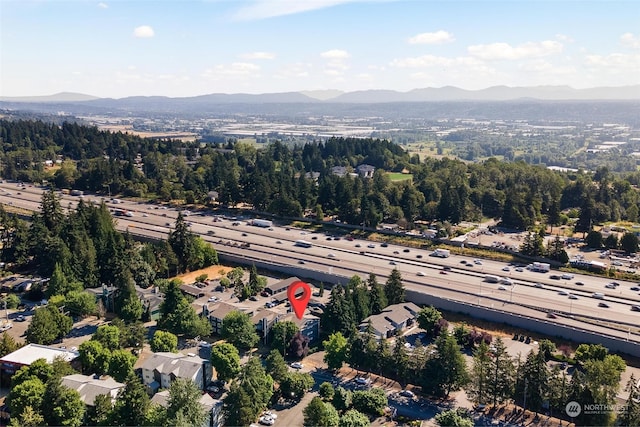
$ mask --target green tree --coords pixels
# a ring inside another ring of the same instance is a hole
[[[32,377],[12,387],[9,394],[9,399],[11,412],[11,416],[20,419],[24,411],[29,407],[39,414],[46,386],[38,377]]]
[[[466,390],[470,400],[477,404],[487,404],[489,397],[488,388],[488,384],[490,380],[491,370],[491,359],[489,351],[489,347],[483,340],[473,353],[473,363],[470,375],[470,380]]]
[[[590,230],[585,239],[585,242],[588,247],[598,249],[602,248],[603,244],[603,238],[601,233],[597,231],[593,230]]]
[[[629,232],[625,232],[622,237],[620,241],[620,246],[626,253],[633,254],[639,251],[639,243],[637,235],[634,233]]]
[[[181,212],[179,212],[175,222],[174,229],[169,233],[168,242],[171,247],[178,258],[180,271],[182,272],[187,271],[192,267],[196,258],[195,235],[190,230]]]
[[[352,401],[353,393],[349,390],[346,389],[341,386],[337,386],[335,390],[334,395],[332,402],[335,408],[340,411],[345,411],[352,406]]]
[[[154,352],[168,352],[177,353],[178,337],[170,332],[160,330],[156,330],[150,343],[151,351]]]
[[[625,411],[619,416],[619,425],[627,426],[640,425],[640,389],[638,385],[638,381],[633,374],[632,374],[625,387],[625,391],[629,393],[626,403]]]
[[[39,427],[45,424],[44,418],[41,413],[37,411],[31,406],[26,406],[20,415],[15,415],[13,412],[9,425],[13,427]]]
[[[343,336],[341,332],[336,332],[329,336],[328,340],[322,342],[325,350],[325,354],[323,358],[324,362],[327,363],[329,370],[339,370],[347,359],[348,355],[348,344],[347,339]]]
[[[16,342],[14,338],[10,334],[3,332],[0,336],[0,357],[4,357],[4,356],[13,352],[24,345],[24,344]]]
[[[506,347],[501,337],[498,337],[493,344],[494,348],[492,355],[490,369],[491,370],[490,379],[487,384],[487,394],[491,397],[493,405],[495,406],[508,400],[512,397],[514,389],[515,372],[515,368],[513,360],[507,351]]]
[[[119,349],[112,352],[109,361],[109,368],[108,372],[117,382],[124,382],[131,372],[133,372],[133,367],[137,359],[129,350]]]
[[[72,327],[73,323],[71,318],[61,313],[57,307],[50,305],[36,309],[31,321],[26,331],[27,341],[31,343],[40,344],[50,344],[68,334]]]
[[[329,382],[324,381],[319,387],[319,394],[321,398],[325,401],[332,401],[332,400],[334,396],[334,389],[333,385]]]
[[[289,370],[281,352],[276,349],[272,349],[269,353],[265,361],[266,371],[273,379],[275,381],[279,383],[284,380],[289,373]]]
[[[243,368],[239,380],[232,383],[231,388],[224,401],[223,407],[223,411],[227,425],[247,425],[255,421],[261,411],[265,409],[273,394],[273,379],[267,374],[258,358],[250,358]]]
[[[433,336],[435,328],[438,322],[442,317],[441,312],[432,306],[428,306],[421,309],[419,313],[417,318],[418,324],[421,329],[425,330],[428,335]]]
[[[370,295],[369,301],[370,303],[370,314],[377,314],[381,313],[388,304],[387,298],[385,294],[384,290],[381,284],[377,281],[377,277],[374,273],[370,273],[369,277],[367,281],[367,285],[369,289]]]
[[[295,372],[290,372],[280,384],[280,389],[283,396],[292,398],[301,399],[309,389],[310,390],[314,383],[314,379],[309,373]]]
[[[170,426],[202,426],[205,422],[207,418],[207,412],[200,402],[202,393],[191,379],[177,378],[171,384],[169,391],[169,396],[166,411],[167,417],[165,421],[165,425]]]
[[[401,275],[398,269],[394,268],[385,284],[384,291],[386,297],[389,305],[397,304],[405,301],[405,290],[402,284],[402,280]]]
[[[377,416],[381,416],[384,412],[384,410],[389,403],[384,390],[376,387],[369,390],[360,390],[353,392],[353,408],[363,413]]]
[[[370,425],[369,418],[364,414],[354,409],[351,409],[346,412],[340,417],[339,424],[340,427],[366,427]]]
[[[239,353],[236,347],[229,343],[220,343],[213,346],[211,350],[211,363],[216,371],[217,378],[226,381],[231,381],[237,377],[241,370]]]
[[[82,366],[85,373],[93,373],[101,375],[107,372],[109,368],[111,356],[111,352],[103,346],[100,341],[93,340],[89,340],[80,344],[78,349]]]
[[[95,296],[89,292],[83,291],[71,291],[66,295],[65,302],[65,308],[72,314],[84,317],[91,315],[96,314],[98,308]]]
[[[117,395],[113,410],[114,416],[113,421],[114,425],[129,426],[137,426],[142,425],[145,421],[145,415],[149,409],[150,405],[150,399],[141,381],[134,373],[130,373],[125,382],[125,386]]]
[[[238,310],[227,314],[223,320],[221,334],[223,338],[240,349],[249,349],[255,346],[259,342],[259,337],[249,315]]]
[[[115,350],[120,348],[120,330],[117,326],[111,325],[102,325],[97,328],[91,339],[97,341],[101,343],[103,347],[111,351]]]
[[[543,403],[546,399],[547,394],[547,389],[550,377],[550,370],[544,358],[544,354],[539,351],[535,352],[531,351],[528,355],[516,384],[516,402],[522,402],[526,399],[527,408],[535,412],[542,410]]]
[[[42,413],[46,425],[54,426],[70,426],[74,427],[82,425],[86,408],[85,404],[82,401],[78,392],[62,385],[59,378],[53,378],[48,381],[43,397],[43,401],[48,403],[42,405]]]
[[[334,407],[329,403],[325,403],[318,397],[314,397],[311,401],[305,408],[303,411],[304,419],[304,425],[323,427],[337,427],[340,421],[338,413]]]
[[[281,321],[274,324],[270,332],[272,336],[271,347],[272,348],[282,352],[283,356],[285,356],[285,350],[288,346],[292,338],[299,332],[299,328],[294,322],[290,321]]]
[[[421,379],[423,387],[429,392],[448,396],[451,392],[459,389],[468,383],[468,374],[463,355],[460,351],[460,347],[453,335],[446,333],[442,333],[435,342],[437,352],[435,356],[427,362]]]
[[[473,419],[466,412],[462,407],[457,409],[451,409],[440,413],[436,415],[435,419],[437,424],[442,427],[473,427],[474,425]]]
[[[92,426],[97,426],[110,425],[110,418],[112,415],[113,407],[112,396],[105,394],[99,394],[94,399],[93,406],[88,406],[86,416],[87,425]]]

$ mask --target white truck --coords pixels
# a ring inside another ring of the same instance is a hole
[[[533,262],[530,267],[531,272],[532,271],[545,273],[550,271],[550,263]]]
[[[266,228],[271,227],[273,226],[273,222],[269,220],[259,219],[253,219],[251,223],[254,226]]]
[[[493,283],[498,283],[500,280],[501,279],[497,276],[493,275],[486,275],[484,279],[486,282]]]
[[[444,258],[448,258],[450,255],[450,251],[446,249],[442,249],[438,248],[437,250],[436,248],[432,254],[432,256]]]

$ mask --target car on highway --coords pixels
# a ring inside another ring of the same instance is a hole
[[[388,264],[392,265],[396,265],[398,264],[394,261],[390,261],[390,263]]]
[[[416,276],[426,276],[426,274],[424,272],[420,271],[419,270],[416,274],[418,275]]]
[[[298,264],[304,265],[305,263],[305,261],[303,260],[298,260]]]
[[[443,274],[444,275],[448,274],[447,271],[441,270],[440,269],[439,274]]]
[[[327,257],[331,258],[335,258],[337,256],[333,253],[328,253]]]
[[[558,292],[558,295],[564,296],[568,296],[569,294],[569,293],[563,290],[562,290]]]
[[[636,286],[634,286],[629,289],[632,291],[640,291],[640,287]]]
[[[521,267],[518,267],[514,269],[516,270],[514,271],[518,272],[522,272],[525,270]]]
[[[244,237],[247,237],[248,236],[247,233],[242,233],[243,238]]]
[[[383,243],[379,246],[384,247],[388,247],[388,244],[387,243]]]
[[[276,244],[282,244],[282,241],[278,240],[277,239]]]
[[[295,369],[301,369],[303,368],[303,364],[299,362],[294,362],[290,364],[291,367]]]
[[[631,311],[640,311],[640,305],[632,305],[631,307]]]
[[[574,278],[574,275],[572,274],[571,274],[566,273],[562,274],[561,278],[565,280],[570,280]]]
[[[548,312],[547,314],[547,318],[556,319],[557,317],[556,315],[551,312]]]
[[[482,265],[482,261],[481,261],[478,259],[474,259],[474,264],[478,265]]]
[[[370,248],[375,248],[375,245],[373,244],[368,244],[367,247]]]
[[[502,271],[510,271],[510,267],[506,266],[502,268]]]
[[[403,252],[406,253],[410,252],[410,249],[404,249]]]
[[[361,246],[361,244],[357,243],[359,244],[355,244],[356,249],[357,248],[360,248]]]
[[[505,286],[499,286],[498,289],[499,290],[503,291],[507,289],[506,288]]]
[[[605,286],[605,288],[610,289],[615,289],[616,287],[617,286],[613,283],[607,283]]]
[[[574,300],[578,300],[579,298],[579,297],[573,294],[569,294],[568,297],[570,299]]]
[[[610,307],[607,303],[601,302],[598,305],[598,307],[605,308],[610,308]]]
[[[579,286],[583,286],[585,285],[584,282],[578,281],[574,283]]]
[[[544,286],[540,283],[535,283],[534,287],[537,288],[544,288]]]
[[[420,259],[424,257],[422,256],[424,255],[418,254],[417,253],[416,258]]]
[[[555,280],[560,280],[561,278],[561,276],[557,275],[550,275],[549,278]]]

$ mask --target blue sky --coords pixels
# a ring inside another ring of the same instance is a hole
[[[383,89],[406,91],[416,88],[452,86],[473,90],[494,86],[568,85],[577,88],[640,84],[640,1],[516,0],[503,1],[419,0],[141,0],[66,1],[56,0],[0,0],[0,96],[46,95],[66,91],[116,98],[137,95],[191,96],[213,93],[264,93],[332,89],[344,91]]]

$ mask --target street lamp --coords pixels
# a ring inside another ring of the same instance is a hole
[[[513,291],[516,285],[514,283],[511,288],[510,297],[510,304],[512,301]]]

